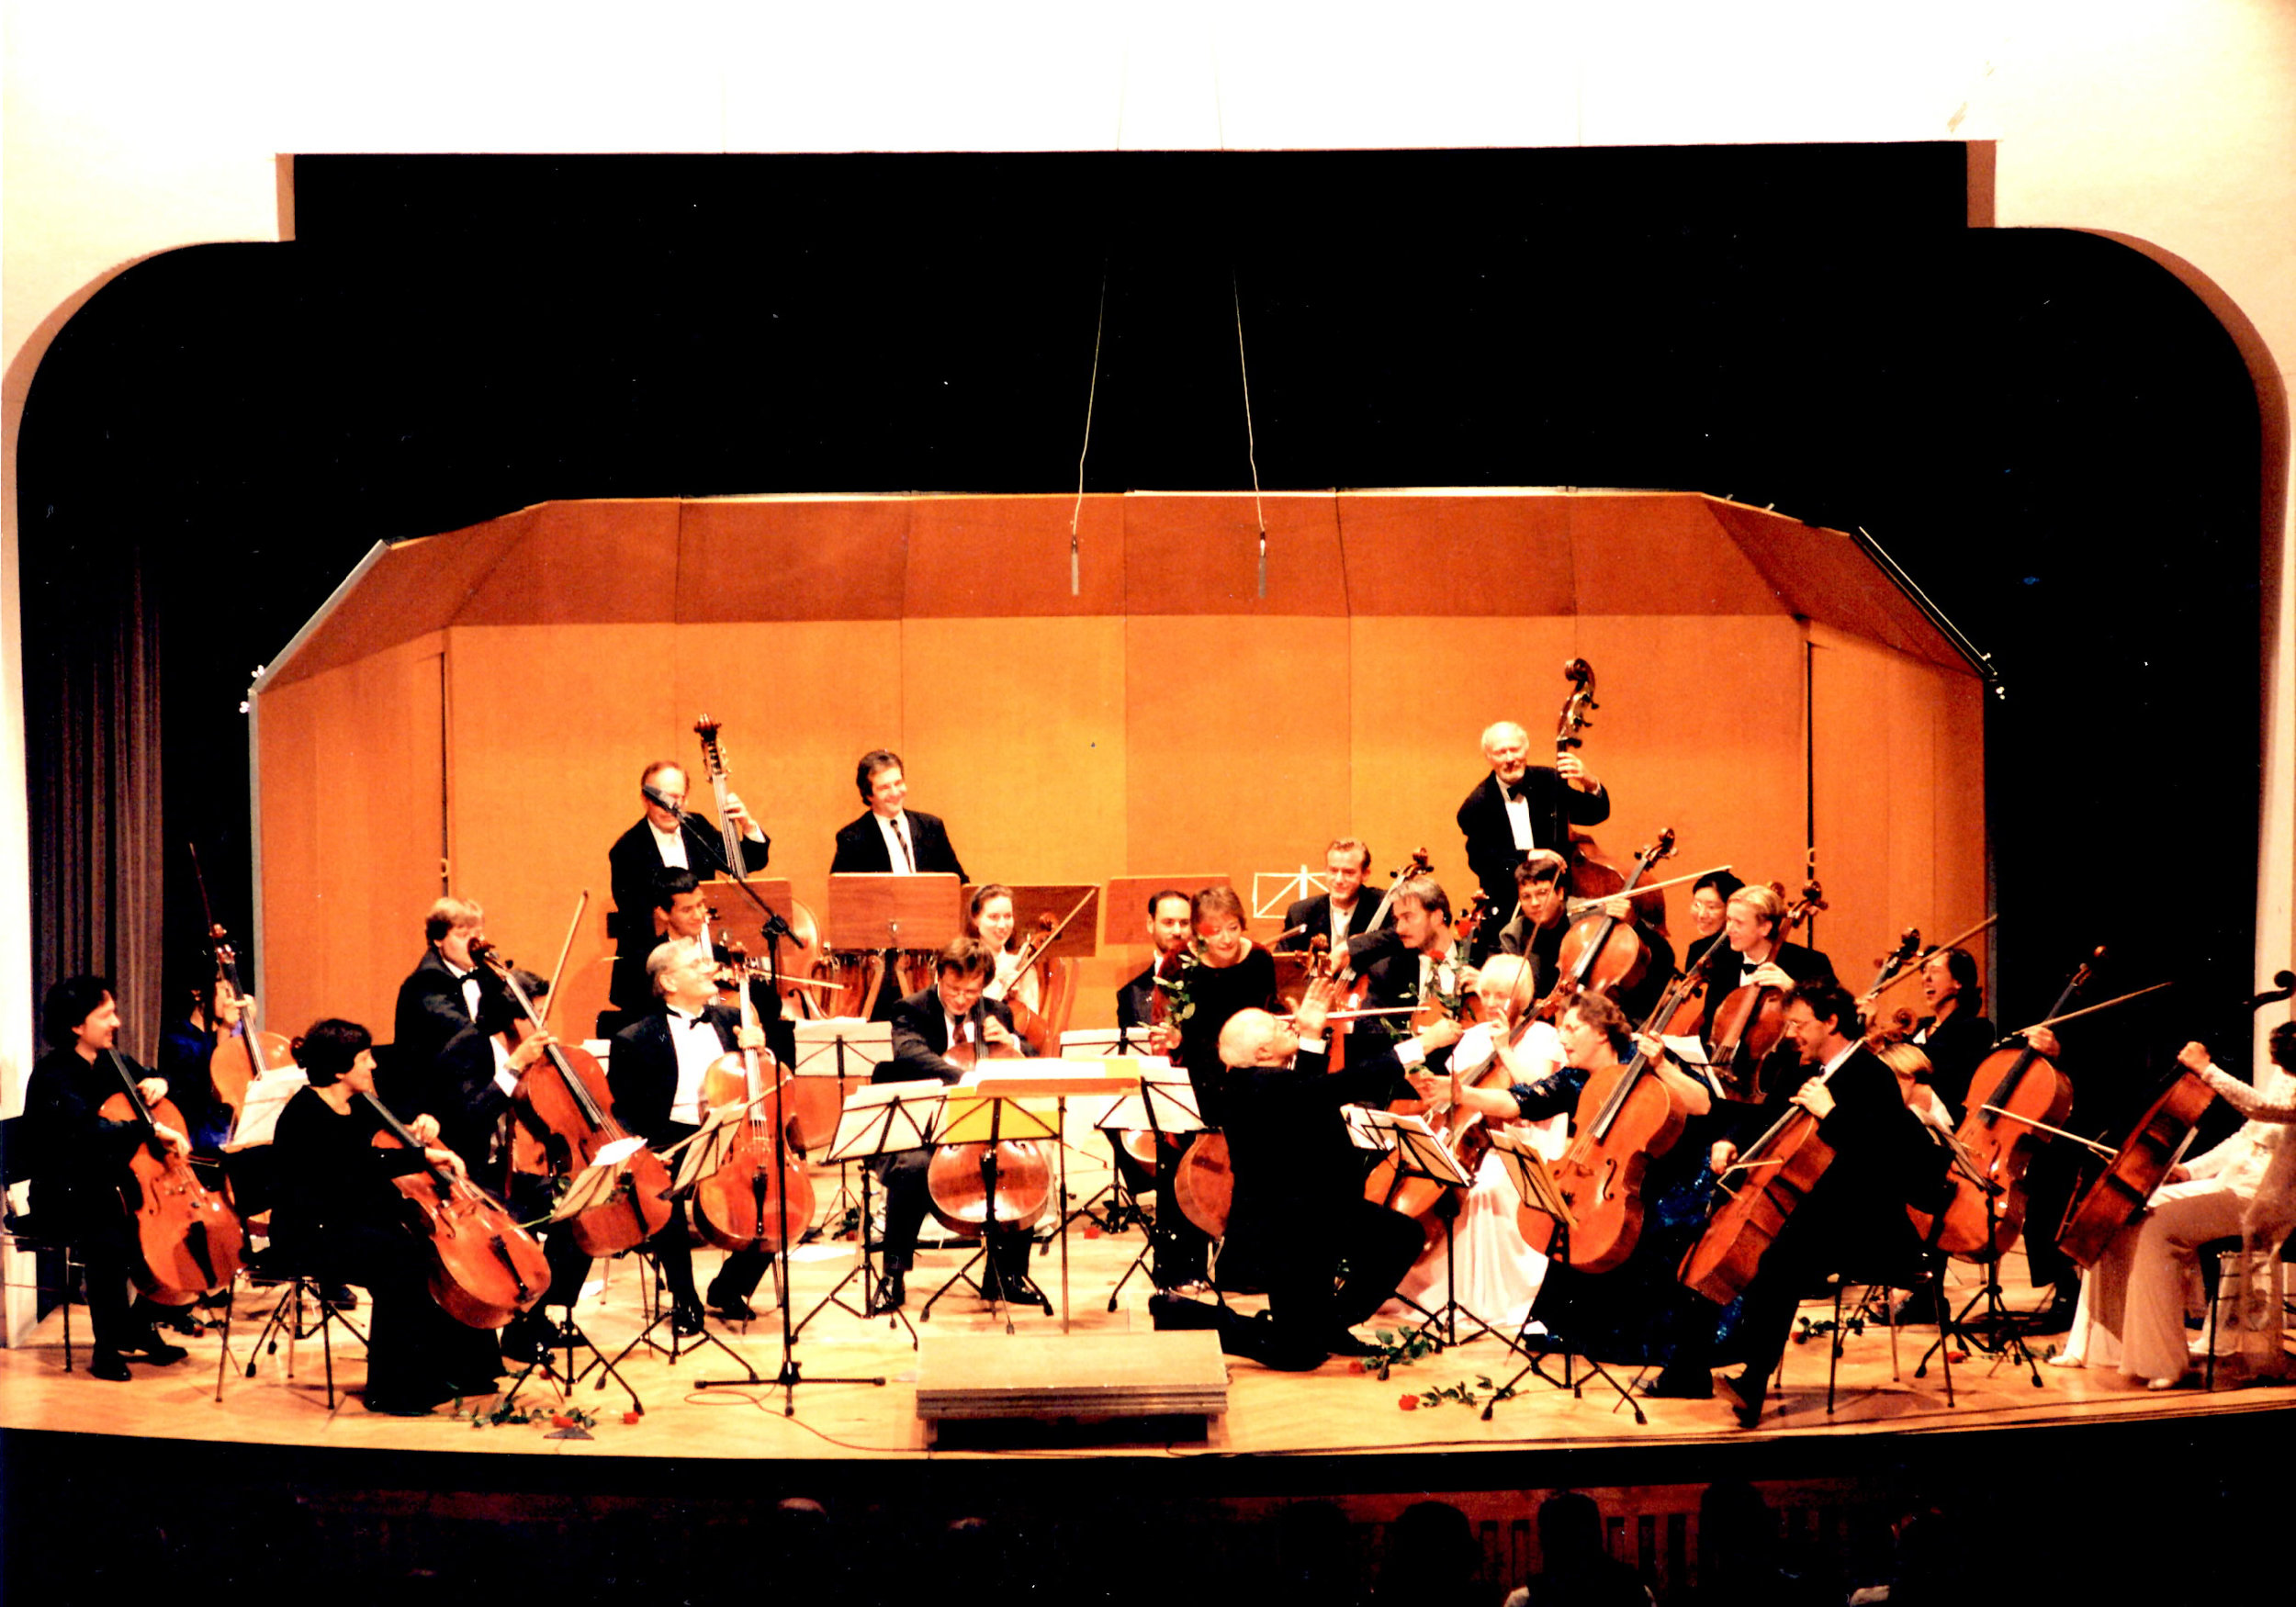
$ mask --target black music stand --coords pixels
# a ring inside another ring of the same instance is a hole
[[[1915,1369],[1916,1379],[1925,1377],[1929,1361],[1956,1338],[1972,1352],[1981,1352],[1995,1358],[1987,1377],[2007,1360],[2019,1360],[2028,1371],[2032,1388],[2043,1387],[2038,1365],[2026,1338],[2032,1315],[2014,1313],[2007,1307],[1999,1280],[2001,1255],[1997,1253],[1980,1264],[1985,1269],[1985,1285],[1956,1311],[1949,1312],[1941,1299],[1937,1302],[1940,1335],[1924,1352]],[[1986,1180],[1973,1178],[1986,1201],[1987,1244],[1998,1243],[1999,1187]],[[1972,1322],[1970,1313],[1982,1303],[1986,1309]],[[1941,1270],[1934,1288],[1942,1295]],[[1951,1357],[1942,1360],[1950,1377]],[[1955,1166],[1963,1164],[1957,1154]]]
[[[1471,1189],[1472,1181],[1422,1115],[1402,1115],[1366,1106],[1349,1110],[1350,1128],[1357,1127],[1375,1141],[1369,1145],[1391,1153],[1397,1166],[1384,1203],[1392,1208],[1392,1200],[1405,1180],[1418,1178],[1464,1191]],[[1434,1312],[1414,1299],[1399,1292],[1396,1297],[1424,1318],[1416,1332],[1425,1336],[1442,1323],[1438,1343],[1449,1348],[1500,1331],[1457,1300],[1456,1252],[1456,1210],[1443,1218],[1446,1254],[1445,1302]],[[1463,1313],[1473,1326],[1466,1340],[1458,1338],[1458,1319]]]
[[[1115,1134],[1131,1130],[1149,1130],[1160,1153],[1165,1136],[1208,1130],[1191,1082],[1185,1069],[1173,1065],[1165,1056],[1132,1057],[1140,1077],[1139,1093],[1117,1099],[1096,1125],[1118,1142]],[[1117,1311],[1122,1287],[1154,1253],[1154,1219],[1142,1219],[1150,1224],[1145,1242],[1111,1290],[1107,1308],[1109,1312]],[[1178,1209],[1175,1201],[1159,1197],[1156,1213]]]
[[[948,1085],[929,1080],[868,1084],[856,1089],[844,1106],[838,1130],[824,1159],[835,1161],[862,1160],[862,1216],[856,1266],[792,1330],[792,1342],[821,1311],[833,1305],[866,1320],[883,1312],[889,1314],[889,1325],[907,1328],[913,1349],[919,1343],[917,1332],[899,1307],[879,1308],[875,1301],[878,1278],[872,1258],[871,1186],[875,1173],[866,1163],[873,1157],[930,1146],[940,1118]],[[857,1277],[862,1281],[861,1305],[857,1308],[844,1298],[843,1292]]]
[[[1524,1206],[1548,1216],[1555,1222],[1555,1234],[1548,1258],[1568,1264],[1569,1239],[1575,1219],[1546,1162],[1525,1137],[1495,1127],[1489,1132],[1494,1152],[1499,1154]],[[1508,1343],[1526,1364],[1497,1391],[1480,1413],[1484,1422],[1491,1421],[1499,1395],[1512,1392],[1525,1378],[1535,1375],[1550,1388],[1569,1390],[1574,1399],[1582,1399],[1583,1383],[1574,1373],[1574,1362],[1583,1362],[1586,1371],[1601,1377],[1632,1411],[1637,1426],[1647,1426],[1647,1415],[1629,1389],[1600,1362],[1576,1352],[1567,1333],[1556,1329],[1548,1331],[1558,1343],[1563,1369],[1560,1379],[1547,1373],[1544,1364],[1550,1353],[1534,1347],[1529,1331],[1537,1319],[1527,1310],[1521,1329]]]
[[[857,1086],[853,1079],[860,1077],[864,1087],[877,1066],[892,1059],[890,1024],[852,1017],[837,1017],[816,1020],[800,1020],[792,1024],[795,1058],[789,1071],[796,1077],[838,1080],[840,1111]],[[869,1209],[866,1167],[861,1196],[857,1199],[850,1184],[850,1160],[838,1161],[838,1190],[822,1219],[826,1223],[838,1221],[844,1212],[859,1209],[862,1225],[856,1237],[866,1238]],[[840,1236],[824,1227],[824,1237]]]

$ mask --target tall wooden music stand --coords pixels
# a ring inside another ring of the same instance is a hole
[[[840,950],[929,950],[940,948],[964,929],[960,879],[951,872],[907,875],[849,872],[828,877],[825,946]]]
[[[1105,946],[1146,947],[1147,901],[1153,894],[1169,889],[1187,896],[1211,886],[1232,886],[1232,880],[1226,873],[1195,872],[1116,877],[1109,881],[1101,902],[1102,942]]]

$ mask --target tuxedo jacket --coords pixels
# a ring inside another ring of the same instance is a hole
[[[1152,964],[1121,985],[1117,995],[1117,1022],[1120,1028],[1144,1028],[1152,1024],[1155,966]]]
[[[1926,1037],[1919,1046],[1932,1064],[1930,1086],[1958,1122],[1968,1101],[1973,1073],[1997,1044],[1997,1030],[1988,1017],[1958,1010],[1941,1025],[1928,1017],[1919,1023]]]
[[[885,838],[873,812],[868,812],[837,831],[830,873],[891,873],[894,870]],[[966,874],[952,848],[942,822],[936,816],[913,810],[904,812],[910,827],[911,842],[918,873],[953,873],[964,882]]]
[[[1280,939],[1279,947],[1285,950],[1304,950],[1315,936],[1330,936],[1331,894],[1322,893],[1289,904],[1284,916],[1283,929],[1292,934]],[[1370,932],[1379,900],[1360,890],[1349,915],[1346,937],[1351,939]],[[1391,905],[1385,926],[1392,927],[1393,916]]]
[[[1905,1211],[1909,1204],[1933,1212],[1940,1206],[1948,1152],[1929,1140],[1918,1119],[1906,1105],[1893,1072],[1861,1045],[1827,1082],[1836,1107],[1818,1126],[1818,1137],[1835,1152],[1834,1159],[1780,1235],[1791,1234],[1803,1254],[1832,1270],[1902,1272],[1916,1265],[1919,1241]],[[1815,1073],[1807,1068],[1781,1081],[1781,1096],[1767,1102],[1761,1116],[1763,1130],[1787,1109],[1784,1098]]]
[[[400,984],[394,1011],[394,1041],[388,1055],[378,1054],[377,1095],[394,1110],[433,1114],[441,1124],[443,1143],[475,1166],[485,1159],[494,1125],[510,1102],[494,1080],[493,1036],[508,1028],[522,1014],[500,976],[486,965],[477,969],[480,1006],[475,1020],[467,1006],[461,983],[434,947]]]
[[[947,1024],[937,984],[900,999],[891,1017],[893,1058],[878,1065],[872,1073],[872,1083],[934,1079],[951,1084],[962,1079],[963,1070],[944,1058],[950,1045]],[[966,1017],[974,1024],[975,1042],[980,1042],[986,1020],[996,1018],[1009,1031],[1013,1030],[1012,1017],[1003,1002],[978,1000]]]
[[[625,1127],[655,1145],[667,1141],[677,1084],[677,1061],[666,1007],[658,1007],[615,1033],[606,1069],[615,1118]],[[702,1017],[715,1028],[725,1051],[736,1050],[739,1017],[733,1007],[714,1004],[704,1006]]]
[[[1233,1067],[1225,1073],[1223,1128],[1230,1144],[1234,1186],[1227,1241],[1255,1264],[1306,1241],[1322,1241],[1350,1203],[1363,1198],[1364,1154],[1350,1141],[1340,1107],[1350,1103],[1381,1104],[1412,1095],[1396,1053],[1390,1048],[1332,1073],[1325,1054],[1301,1052],[1290,1067]]]
[[[1719,1006],[1739,985],[1743,971],[1742,957],[1726,950],[1716,953],[1708,972],[1708,981],[1700,1036],[1711,1042],[1714,1017]],[[1790,941],[1780,943],[1771,957],[1795,983],[1836,980],[1829,960],[1824,953]],[[1725,941],[1718,933],[1716,941]]]
[[[610,985],[610,1001],[615,1009],[636,1015],[653,1008],[655,995],[644,971],[644,961],[661,941],[652,921],[658,875],[666,868],[650,826],[643,817],[613,842],[608,853],[614,911],[608,924],[617,942]],[[716,874],[724,846],[717,829],[691,815],[681,823],[690,868],[704,882]],[[744,837],[741,844],[744,872],[762,871],[770,861],[770,840],[753,841]],[[758,992],[761,1010],[770,995],[774,1001],[771,1013],[778,1013],[778,995],[769,988]]]
[[[1486,930],[1503,923],[1518,903],[1513,871],[1526,855],[1515,846],[1504,804],[1502,786],[1494,774],[1486,774],[1459,807],[1455,819],[1464,837],[1468,862],[1490,903]],[[1592,826],[1608,819],[1612,804],[1606,789],[1590,793],[1570,787],[1552,767],[1536,766],[1527,769],[1524,781],[1534,846],[1568,854],[1568,842],[1557,839],[1559,815],[1570,825]]]

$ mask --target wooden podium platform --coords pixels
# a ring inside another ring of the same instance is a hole
[[[1073,1431],[1115,1420],[1186,1418],[1209,1422],[1227,1410],[1228,1370],[1215,1333],[1190,1332],[1086,1334],[1042,1338],[999,1335],[956,1335],[926,1339],[920,1351],[917,1378],[917,1415],[924,1422],[928,1444],[937,1444],[943,1425],[954,1422],[1041,1422]]]

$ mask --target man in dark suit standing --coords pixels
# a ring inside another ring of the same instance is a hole
[[[1514,868],[1535,848],[1548,848],[1568,856],[1570,826],[1597,825],[1608,818],[1612,801],[1599,780],[1590,774],[1575,753],[1562,753],[1554,768],[1529,765],[1529,735],[1514,722],[1500,722],[1482,733],[1481,748],[1490,770],[1458,809],[1456,821],[1464,837],[1468,860],[1488,900],[1485,917],[1470,946],[1470,958],[1479,961],[1492,950],[1500,929],[1514,913]]]
[[[862,755],[857,765],[856,784],[867,811],[837,832],[830,873],[924,874],[952,873],[962,882],[967,879],[940,817],[905,809],[906,788],[902,759],[891,750],[876,749]],[[894,952],[887,951],[884,980],[872,1010],[872,1019],[889,1019],[899,990]]]
[[[645,959],[662,939],[653,922],[658,878],[666,870],[688,870],[703,882],[719,872],[724,853],[720,830],[696,816],[681,814],[690,788],[685,770],[672,760],[655,760],[640,775],[644,816],[621,835],[608,850],[613,911],[608,928],[617,940],[608,1011],[601,1014],[597,1026],[599,1036],[610,1036],[631,1018],[654,1007],[645,972]],[[771,841],[737,797],[726,795],[726,820],[740,831],[743,871],[764,871],[770,860]]]
[[[616,1118],[658,1152],[695,1133],[707,1114],[703,1100],[703,1078],[712,1062],[743,1047],[763,1047],[762,1028],[743,1029],[736,1008],[715,1003],[715,964],[710,954],[687,938],[659,945],[647,959],[648,979],[657,999],[657,1007],[616,1033],[607,1067]],[[673,1297],[672,1330],[682,1337],[699,1334],[703,1328],[702,1302],[697,1297],[683,1207],[651,1242]],[[747,1321],[756,1315],[748,1298],[771,1264],[771,1255],[752,1249],[730,1252],[708,1289],[707,1304],[727,1320]],[[803,1233],[806,1221],[791,1222],[792,1236]]]
[[[1937,1209],[1947,1155],[1926,1138],[1890,1070],[1863,1046],[1855,1003],[1840,985],[1829,981],[1808,983],[1797,989],[1785,1017],[1785,1034],[1809,1074],[1795,1092],[1764,1110],[1763,1129],[1790,1105],[1806,1110],[1818,1120],[1817,1137],[1835,1152],[1832,1162],[1763,1253],[1743,1296],[1739,1328],[1748,1355],[1743,1374],[1722,1380],[1741,1427],[1758,1422],[1768,1384],[1790,1335],[1802,1293],[1827,1272],[1879,1272],[1902,1278],[1919,1275],[1919,1240],[1906,1213],[1908,1204]],[[1715,1142],[1710,1158],[1716,1175],[1739,1186],[1761,1186],[1761,1173],[1733,1176],[1728,1170],[1739,1152],[1730,1141]],[[1704,1319],[1694,1326],[1710,1339],[1713,1322]]]
[[[1325,854],[1331,892],[1293,902],[1288,906],[1277,947],[1281,950],[1307,950],[1315,936],[1325,936],[1334,955],[1344,952],[1350,939],[1370,931],[1379,902],[1363,897],[1364,883],[1371,864],[1370,851],[1359,838],[1343,837],[1330,842]]]
[[[993,1044],[1020,1045],[1006,1005],[984,998],[984,990],[994,971],[994,955],[979,938],[962,936],[945,946],[937,959],[935,985],[899,1000],[891,1016],[893,1058],[875,1068],[872,1082],[960,1081],[965,1068],[951,1060],[951,1045],[961,1045],[957,1058],[963,1060]],[[879,1309],[899,1307],[906,1298],[905,1280],[928,1207],[928,1174],[933,1151],[922,1148],[887,1155],[877,1163],[886,1195],[884,1279],[874,1303]],[[1001,1298],[1052,1307],[1027,1275],[1031,1239],[1026,1230],[998,1232],[992,1227],[985,1238],[989,1270],[983,1284],[1001,1284]]]

